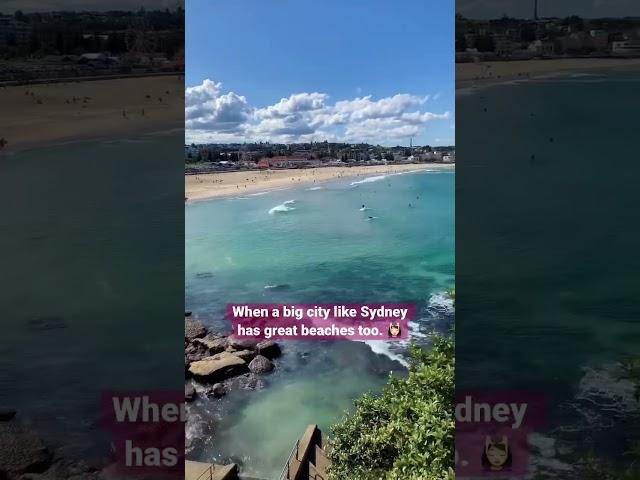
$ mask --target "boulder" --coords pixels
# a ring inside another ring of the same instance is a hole
[[[241,378],[239,384],[240,388],[247,390],[259,390],[264,388],[264,381],[252,374]]]
[[[279,357],[281,354],[281,349],[279,345],[275,342],[271,340],[265,340],[258,343],[256,347],[257,353],[269,359],[273,359]]]
[[[226,390],[223,384],[219,383],[215,383],[208,392],[208,395],[218,398],[222,397],[226,394]]]
[[[14,420],[0,423],[0,478],[10,478],[21,474],[32,473],[41,473],[45,471],[50,467],[53,458],[51,453],[45,446],[41,439],[33,432],[24,427]]]
[[[231,334],[226,340],[226,345],[227,349],[240,350],[244,350],[248,349],[254,351],[259,341],[258,339],[248,338],[238,338]]]
[[[185,318],[185,339],[192,341],[196,338],[204,337],[206,334],[206,329],[200,321],[189,318]]]
[[[256,355],[255,351],[249,350],[241,350],[239,351],[229,352],[236,356],[240,358],[241,358],[247,362],[250,362]]]
[[[185,385],[185,402],[190,402],[194,400],[196,396],[196,392],[194,386],[190,383]]]
[[[243,359],[228,352],[227,352],[204,358],[199,361],[192,362],[189,367],[189,373],[198,380],[209,382],[216,382],[224,380],[243,373],[247,371],[247,364]]]
[[[266,357],[261,355],[257,355],[249,364],[249,370],[253,373],[260,374],[269,372],[274,369],[274,364]]]
[[[208,335],[203,338],[195,338],[193,343],[201,346],[209,352],[209,354],[216,354],[221,352],[225,350],[226,342],[226,338],[216,338]]]

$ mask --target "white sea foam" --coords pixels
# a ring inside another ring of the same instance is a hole
[[[274,207],[269,210],[269,214],[282,213],[284,213],[290,211],[295,210],[295,207],[289,206],[294,204],[296,200],[288,200],[281,204]]]
[[[265,195],[271,192],[267,191],[262,191],[264,192],[260,192],[248,194],[248,196],[250,196],[252,197]]]
[[[309,191],[314,191],[324,189],[324,187],[320,186],[315,186],[317,187],[313,187],[306,189]]]
[[[407,368],[409,365],[408,361],[399,353],[393,352],[391,348],[392,347],[392,342],[378,340],[365,340],[364,343],[367,344],[374,353],[385,356],[392,360],[396,361]],[[397,344],[397,341],[393,343]]]
[[[430,296],[427,307],[427,310],[433,315],[444,314],[448,315],[453,314],[455,310],[453,298],[446,292],[436,292]]]
[[[364,179],[352,182],[351,183],[350,185],[353,186],[361,184],[374,182],[382,180],[386,178],[386,175],[380,175],[382,176],[378,176],[368,177]]]
[[[410,339],[427,339],[430,335],[421,330],[421,326],[436,317],[441,317],[445,315],[452,315],[455,311],[454,301],[447,292],[436,292],[430,296],[426,309],[429,314],[427,317],[419,318],[414,321],[409,321],[409,340],[398,341],[370,340],[363,341],[369,346],[374,353],[386,356],[390,359],[398,362],[407,368],[409,364],[405,353],[409,345]]]

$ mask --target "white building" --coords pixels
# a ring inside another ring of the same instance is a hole
[[[612,53],[618,55],[640,55],[640,41],[624,40],[626,41],[618,41],[612,43]]]

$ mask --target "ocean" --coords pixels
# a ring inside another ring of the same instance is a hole
[[[640,301],[638,295],[638,231],[637,212],[640,166],[635,142],[640,81],[637,74],[602,70],[523,82],[513,82],[465,93],[457,97],[457,157],[460,164],[456,195],[457,262],[456,381],[457,389],[513,390],[543,393],[546,399],[544,427],[532,453],[532,467],[551,478],[583,478],[574,466],[590,454],[607,461],[630,464],[625,454],[632,440],[639,438],[640,426],[632,384],[623,378],[618,363],[631,355],[640,354]]]
[[[39,148],[0,156],[0,330],[0,405],[16,409],[20,418],[44,438],[46,444],[69,458],[82,458],[97,465],[110,455],[110,438],[101,428],[101,395],[108,391],[175,390],[181,388],[183,327],[183,173],[181,161],[183,140],[181,132],[122,141],[95,141]]]
[[[453,324],[453,304],[446,291],[454,287],[454,208],[455,172],[440,171],[339,179],[319,185],[304,185],[284,190],[261,192],[244,196],[188,203],[185,207],[186,308],[214,330],[230,334],[230,325],[224,318],[226,303],[346,303],[405,302],[418,304],[418,318],[412,326],[412,339],[428,347],[430,331],[449,332]],[[254,391],[233,390],[220,400],[200,400],[190,405],[190,420],[187,426],[188,458],[222,463],[232,461],[239,463],[244,474],[265,478],[277,478],[295,442],[309,423],[317,423],[324,432],[352,406],[353,400],[366,391],[379,392],[391,372],[402,376],[406,370],[406,346],[381,342],[318,342],[282,341],[284,353],[275,372],[265,378],[265,388]]]

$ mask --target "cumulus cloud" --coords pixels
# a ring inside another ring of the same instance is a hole
[[[202,84],[194,87],[187,88],[185,92],[185,125],[187,130],[208,130],[218,133],[241,133],[245,125],[251,118],[252,110],[245,97],[232,92],[221,95],[221,83],[206,79]]]
[[[272,105],[256,108],[250,105],[245,97],[230,91],[225,94],[221,83],[208,79],[201,84],[186,89],[186,128],[189,141],[231,142],[238,141],[302,142],[314,140],[347,141],[391,142],[417,135],[423,130],[428,122],[450,119],[449,112],[435,113],[423,110],[424,105],[430,100],[429,96],[420,96],[403,93],[374,100],[371,95],[331,103],[327,94],[318,92],[293,94]]]

